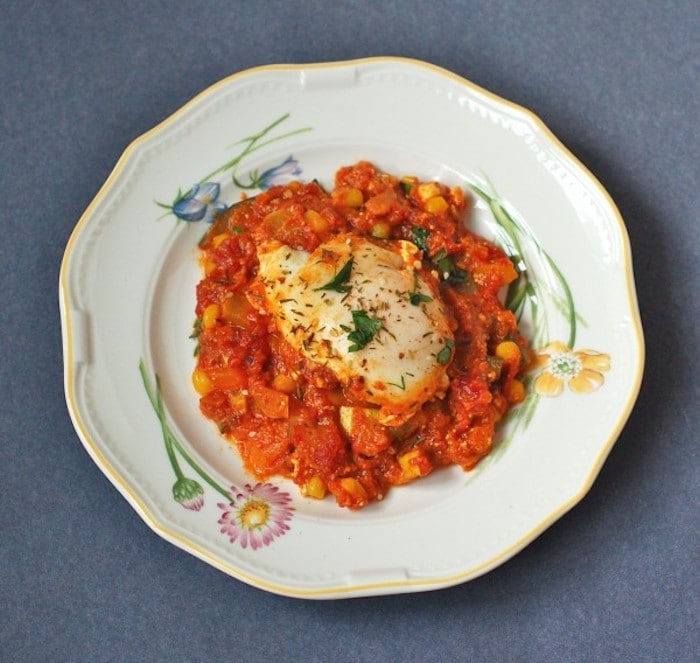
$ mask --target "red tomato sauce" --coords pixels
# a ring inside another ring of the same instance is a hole
[[[358,509],[383,498],[391,487],[411,482],[454,463],[469,471],[493,448],[496,426],[510,406],[524,399],[524,387],[518,377],[528,360],[527,342],[518,331],[514,315],[502,306],[498,291],[518,276],[509,259],[498,247],[470,231],[464,223],[471,199],[460,189],[407,177],[399,179],[364,161],[338,170],[333,191],[325,192],[317,182],[281,185],[235,205],[219,215],[201,245],[202,279],[196,290],[197,364],[192,377],[202,411],[237,448],[248,471],[261,481],[277,475],[293,480],[304,495],[322,500],[330,492],[340,506]],[[422,250],[421,277],[434,282],[454,326],[454,346],[447,369],[450,385],[445,396],[425,403],[411,419],[397,427],[382,426],[353,396],[351,385],[341,384],[331,370],[305,357],[282,337],[269,313],[256,280],[258,265],[256,246],[273,239],[308,253],[338,233],[357,233],[378,242],[401,239],[413,242]],[[342,408],[353,408],[352,429],[342,423]]]

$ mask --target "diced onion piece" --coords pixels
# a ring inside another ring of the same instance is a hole
[[[241,391],[236,391],[229,394],[228,398],[232,411],[236,414],[240,415],[244,414],[247,410],[247,398],[245,394]]]
[[[439,185],[434,182],[426,182],[419,185],[417,190],[420,200],[425,203],[430,199],[441,194],[441,190]]]
[[[371,214],[377,216],[387,215],[392,209],[396,203],[397,197],[395,190],[390,188],[383,191],[367,200],[364,208]]]
[[[246,376],[241,368],[234,367],[209,369],[208,373],[213,389],[226,390],[241,390],[245,388],[247,384]]]
[[[340,479],[340,484],[343,490],[350,494],[355,500],[363,501],[367,501],[367,494],[365,489],[357,479],[350,477]]]
[[[374,224],[371,230],[371,235],[376,238],[381,239],[386,239],[390,237],[391,227],[388,223],[384,222],[378,222]]]
[[[239,327],[245,327],[247,323],[247,318],[253,309],[246,297],[237,293],[235,293],[223,301],[222,308],[222,316],[226,322]]]
[[[289,418],[289,399],[288,395],[274,389],[272,389],[259,385],[254,388],[251,394],[252,404],[253,410],[272,419],[285,419]]]
[[[295,380],[290,376],[285,374],[277,374],[273,380],[272,385],[273,389],[288,394],[292,393],[296,388],[297,384]]]
[[[407,482],[420,477],[422,473],[420,466],[416,461],[420,458],[421,454],[420,450],[416,449],[412,449],[397,458],[397,459],[402,471],[401,482]]]

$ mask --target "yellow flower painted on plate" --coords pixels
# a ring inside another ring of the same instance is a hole
[[[605,382],[603,372],[610,370],[610,356],[590,349],[574,351],[559,341],[554,341],[538,351],[532,369],[540,372],[533,384],[534,391],[540,395],[554,397],[562,393],[566,384],[576,393],[590,393],[598,389]]]

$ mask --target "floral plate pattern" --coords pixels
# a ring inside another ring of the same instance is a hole
[[[212,87],[131,146],[79,222],[67,246],[60,279],[67,402],[75,427],[88,453],[144,519],[158,534],[237,578],[269,591],[293,596],[323,598],[416,591],[452,585],[480,575],[512,556],[584,496],[631,411],[642,377],[643,345],[626,232],[615,206],[597,182],[532,114],[446,71],[416,61],[378,58],[344,63],[261,68],[235,75]],[[245,196],[294,179],[329,181],[337,168],[360,159],[372,160],[385,170],[438,179],[471,190],[475,202],[471,220],[475,229],[501,245],[515,263],[519,276],[503,296],[533,344],[536,358],[526,379],[527,396],[504,423],[496,450],[472,472],[446,470],[394,492],[384,502],[357,513],[344,512],[331,503],[303,499],[283,481],[260,484],[246,475],[235,453],[201,417],[189,381],[194,343],[190,337],[198,269],[196,245],[216,213]]]

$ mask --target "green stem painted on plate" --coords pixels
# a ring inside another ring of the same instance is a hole
[[[142,360],[139,364],[139,369],[146,392],[153,408],[159,420],[160,425],[166,450],[169,460],[177,479],[183,479],[184,475],[181,469],[173,448],[171,440],[172,436],[169,429],[165,417],[161,391],[158,377],[156,377],[156,387],[154,389],[147,377],[144,363]]]
[[[234,157],[218,168],[207,174],[199,180],[197,184],[202,184],[227,171],[231,171],[232,180],[236,185],[240,186],[239,182],[236,177],[236,169],[247,156],[261,149],[284,139],[310,131],[312,127],[303,127],[286,132],[277,136],[268,137],[271,132],[290,117],[290,113],[285,113],[258,132],[237,141],[234,145],[244,145],[241,151]],[[171,205],[157,201],[155,201],[156,205],[167,211],[159,218],[170,214],[177,203],[190,194],[191,188],[183,192],[180,188]]]
[[[565,315],[567,316],[570,329],[569,337],[567,344],[569,348],[573,348],[575,344],[577,329],[577,316],[574,302],[573,295],[567,281],[558,267],[551,257],[544,251],[542,252],[555,275],[564,294],[566,304],[565,309]]]
[[[172,437],[172,443],[194,471],[209,485],[229,501],[231,500],[231,494],[212,479],[198,464],[190,455],[176,438]]]
[[[175,453],[176,449],[193,470],[211,487],[230,501],[231,494],[210,477],[191,456],[174,435],[168,424],[162,399],[162,393],[159,376],[155,377],[155,389],[148,378],[144,361],[140,359],[139,370],[146,393],[160,423],[165,447],[171,465],[178,480],[185,478]]]
[[[506,307],[513,312],[519,323],[527,310],[531,313],[533,331],[532,345],[541,347],[550,341],[549,322],[547,308],[543,305],[547,296],[566,321],[568,330],[567,346],[573,349],[576,339],[578,317],[571,288],[558,266],[527,227],[508,211],[505,204],[498,196],[475,184],[470,184],[471,190],[486,203],[496,223],[497,241],[515,265],[518,277],[508,288],[505,300]],[[528,395],[522,403],[512,409],[507,418],[514,426],[498,446],[500,450],[505,448],[519,426],[528,427],[538,406],[540,398],[531,388],[527,388]],[[560,294],[550,292],[542,288],[528,264],[525,246],[537,254],[549,273],[547,281],[555,283]],[[490,191],[494,191],[493,185],[487,180]],[[531,381],[526,376],[526,383]]]
[[[545,301],[545,293],[534,280],[530,277],[523,248],[526,244],[534,249],[548,268],[563,297],[552,296],[552,300],[567,322],[569,329],[567,344],[572,349],[576,339],[578,317],[572,292],[566,279],[555,262],[539,243],[530,230],[513,215],[509,213],[503,201],[495,194],[489,193],[483,188],[475,184],[470,184],[470,188],[487,204],[497,225],[499,243],[514,263],[519,276],[510,286],[506,295],[506,305],[516,316],[519,321],[528,306],[530,308],[536,337],[531,340],[538,345],[543,345],[549,342],[548,319],[546,308],[538,305]],[[489,183],[492,192],[494,187]]]
[[[245,147],[238,155],[219,168],[204,176],[198,183],[206,182],[219,174],[228,170],[233,170],[232,175],[235,179],[235,172],[237,167],[245,157],[269,145],[289,137],[310,131],[312,127],[303,127],[268,139],[262,142],[258,142],[266,136],[276,127],[289,118],[291,114],[287,113],[282,116],[267,126],[259,132],[240,140],[237,144],[245,143]]]

